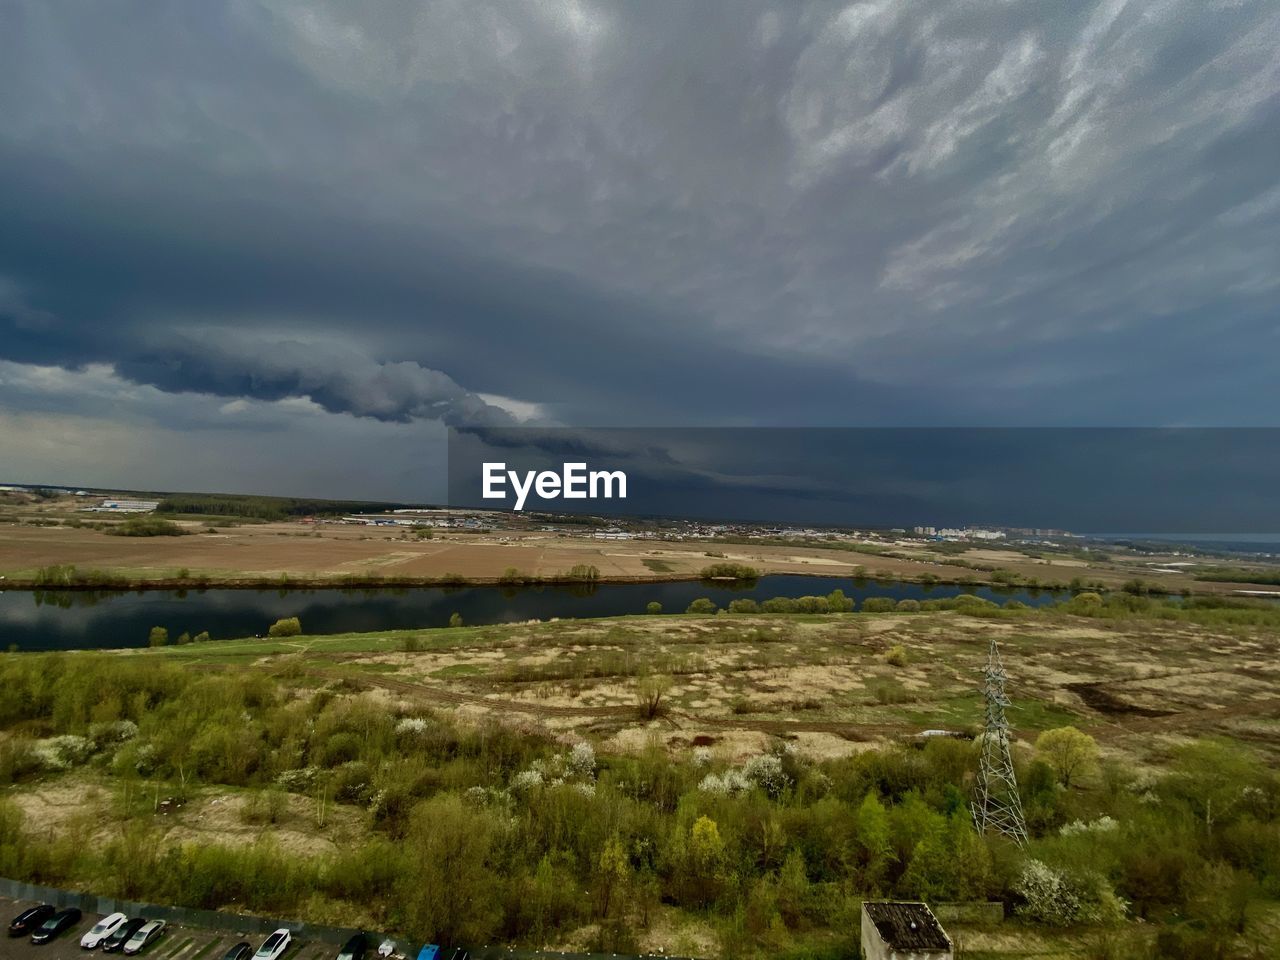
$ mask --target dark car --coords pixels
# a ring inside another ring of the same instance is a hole
[[[125,943],[147,922],[145,918],[135,917],[126,922],[103,942],[102,949],[106,952],[118,952],[122,950]]]
[[[49,904],[40,904],[24,911],[11,921],[8,927],[8,935],[12,937],[29,935],[45,921],[56,913],[56,908]]]
[[[67,908],[56,913],[46,919],[33,933],[31,937],[31,942],[37,944],[47,943],[80,921],[82,914],[79,908]]]
[[[346,942],[337,956],[336,960],[364,960],[368,947],[367,939],[364,933],[357,933]]]
[[[227,950],[222,959],[223,960],[247,960],[253,954],[253,949],[250,943],[244,941],[235,944]]]

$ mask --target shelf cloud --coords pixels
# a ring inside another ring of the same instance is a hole
[[[150,428],[227,420],[193,415],[193,405],[307,403],[372,435],[523,422],[574,425],[1276,425],[1280,250],[1280,8],[1264,0],[1013,4],[858,2],[625,3],[559,0],[512,5],[460,2],[359,5],[318,2],[200,4],[132,17],[125,7],[18,0],[0,12],[0,361],[34,370],[99,371],[185,402],[150,407]],[[44,413],[114,419],[91,394],[39,392],[0,381],[0,405],[28,425]],[[361,464],[351,464],[349,493],[360,493]]]

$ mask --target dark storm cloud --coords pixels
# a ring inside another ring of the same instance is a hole
[[[1280,10],[1264,0],[1052,3],[590,3],[235,3],[222,5],[6,3],[0,22],[0,360],[66,368],[110,363],[119,377],[168,391],[268,400],[302,395],[333,413],[386,421],[502,422],[501,397],[525,401],[554,422],[610,424],[1275,423],[1280,244]]]

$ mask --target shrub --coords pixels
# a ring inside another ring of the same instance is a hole
[[[159,647],[167,645],[169,640],[168,632],[167,628],[160,626],[154,626],[149,633],[149,646],[154,647]]]
[[[736,563],[719,563],[705,566],[699,575],[704,579],[754,580],[760,576],[758,570],[750,566]]]
[[[861,612],[868,613],[877,613],[892,612],[896,607],[896,603],[892,598],[882,597],[870,597],[863,600],[860,608]]]
[[[460,613],[455,611],[451,615],[449,621],[449,627],[461,627],[465,624]]]
[[[885,655],[885,661],[890,665],[901,668],[907,666],[909,659],[906,648],[902,645],[895,645],[888,650]]]
[[[637,682],[636,693],[639,716],[643,720],[650,720],[661,716],[665,711],[663,700],[671,685],[670,678],[660,675],[650,675],[641,676]]]
[[[772,798],[776,799],[790,784],[790,779],[785,772],[781,758],[772,754],[762,754],[751,758],[743,767],[742,773],[749,781],[762,789]]]
[[[1126,908],[1102,875],[1088,870],[1075,874],[1057,870],[1036,859],[1029,859],[1014,884],[1014,889],[1025,901],[1018,912],[1030,919],[1053,926],[1069,926],[1082,923],[1091,924],[1116,923],[1124,918]]]
[[[268,631],[268,636],[274,638],[296,636],[302,634],[302,628],[298,617],[291,617],[287,618],[281,618],[271,625]]]
[[[854,600],[846,596],[842,590],[837,588],[826,597],[827,607],[830,612],[850,612],[854,610]]]
[[[898,612],[910,613],[919,612],[921,608],[919,600],[907,598],[898,601],[894,608]]]
[[[708,598],[698,598],[691,602],[687,608],[686,613],[693,614],[714,614],[718,609],[716,604]]]
[[[662,613],[663,608],[661,603],[657,601],[650,601],[646,606],[646,613],[650,615],[657,615]]]
[[[190,533],[171,520],[150,516],[134,516],[106,531],[108,535],[131,537],[181,536]]]
[[[753,614],[759,612],[759,604],[754,599],[748,598],[738,598],[731,601],[728,608],[731,613],[740,614]]]

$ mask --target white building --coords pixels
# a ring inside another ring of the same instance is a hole
[[[132,499],[104,499],[99,506],[87,509],[97,512],[110,512],[133,513],[152,512],[159,506],[159,501],[148,501]]]

